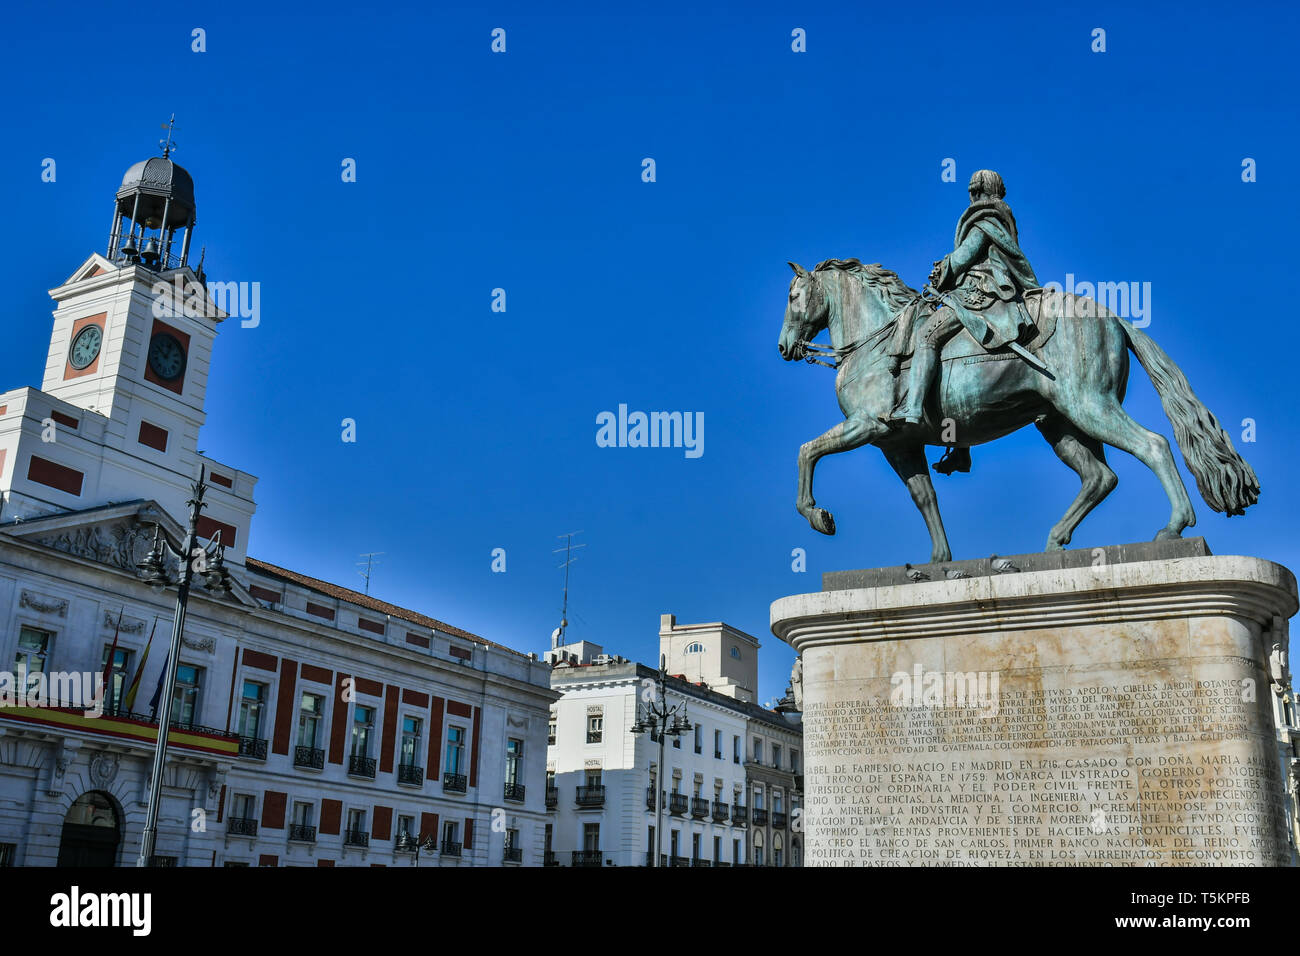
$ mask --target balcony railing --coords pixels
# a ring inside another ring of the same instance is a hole
[[[296,746],[294,752],[294,767],[323,770],[325,753],[323,749],[304,746]]]
[[[716,860],[712,863],[715,868],[722,867],[731,867],[732,863],[725,861]]]
[[[316,827],[303,824],[290,824],[288,834],[288,841],[299,842],[316,843]]]
[[[606,788],[602,785],[594,786],[580,786],[576,788],[576,804],[581,807],[599,807],[604,805]]]
[[[690,858],[683,856],[673,855],[669,857],[669,865],[673,867],[690,867]]]
[[[260,760],[265,760],[267,755],[267,740],[255,737],[239,736],[239,756]]]
[[[459,842],[443,840],[441,844],[441,852],[443,856],[460,857],[462,854],[462,844]]]
[[[524,802],[525,798],[525,786],[521,784],[506,782],[504,788],[503,799],[507,801],[520,802]]]
[[[723,823],[727,821],[729,814],[729,806],[726,802],[714,801],[712,805],[712,817],[715,822]]]
[[[348,775],[374,779],[376,774],[376,763],[375,759],[362,755],[353,755],[349,757]]]
[[[783,829],[787,827],[787,814],[783,811],[773,811],[772,816],[772,825],[774,828]]]
[[[457,773],[445,772],[443,779],[443,788],[444,792],[465,794],[467,789],[467,779],[466,775]]]
[[[546,867],[558,867],[559,864],[556,852],[548,850],[544,852],[544,861],[543,865]]]
[[[503,852],[503,862],[522,863],[522,847],[505,846]]]
[[[547,786],[545,794],[545,802],[547,809],[555,809],[558,804],[558,787]]]
[[[258,830],[258,820],[251,818],[241,818],[231,817],[226,819],[226,831],[227,835],[234,835],[256,837]]]
[[[574,850],[572,853],[572,866],[577,867],[599,867],[603,865],[603,851],[597,850]]]
[[[767,825],[768,815],[766,808],[751,808],[751,820],[754,826],[762,827]]]
[[[696,857],[691,860],[691,867],[709,867],[713,864],[709,859]]]
[[[696,797],[691,798],[691,814],[694,819],[704,819],[710,814],[710,801],[707,799]]]
[[[688,801],[686,795],[678,793],[669,793],[668,808],[670,813],[674,815],[682,815],[686,813],[688,806]]]
[[[655,790],[653,787],[648,787],[646,793],[646,805],[648,810],[653,811],[657,810]]]
[[[603,741],[603,731],[588,731],[586,738],[588,744],[599,743]]]
[[[411,764],[400,764],[397,769],[397,783],[414,786],[422,786],[424,779],[424,771],[421,767]]]
[[[345,846],[365,847],[369,846],[370,835],[368,832],[359,830],[345,830],[343,841]]]
[[[745,805],[739,804],[734,804],[731,809],[731,822],[736,826],[745,826],[748,821],[748,809]]]

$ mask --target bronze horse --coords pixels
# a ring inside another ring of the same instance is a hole
[[[1083,487],[1048,535],[1046,550],[1064,549],[1083,518],[1116,487],[1117,477],[1106,463],[1104,444],[1130,452],[1155,473],[1171,503],[1171,516],[1155,539],[1175,538],[1195,522],[1195,514],[1165,437],[1138,424],[1122,407],[1129,372],[1128,349],[1132,349],[1151,378],[1202,497],[1215,511],[1238,515],[1258,500],[1259,483],[1211,412],[1196,398],[1182,372],[1148,335],[1088,298],[1046,290],[1036,295],[1041,327],[1054,318],[1056,331],[1034,351],[1046,372],[1005,349],[985,356],[965,331],[944,346],[941,372],[926,399],[922,423],[892,430],[883,420],[895,403],[895,379],[887,349],[896,316],[918,296],[889,270],[851,260],[826,260],[810,272],[795,263],[778,349],[787,362],[807,358],[813,337],[828,328],[837,365],[836,394],[846,420],[800,447],[797,508],[815,530],[828,535],[836,533],[832,513],[815,506],[812,475],[820,458],[870,444],[878,446],[910,492],[931,534],[933,563],[952,559],[925,457],[925,445],[968,447],[990,442],[1033,422],[1061,460],[1079,474]]]

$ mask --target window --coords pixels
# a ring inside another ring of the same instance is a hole
[[[422,719],[414,717],[404,717],[402,728],[402,738],[400,756],[400,765],[408,767],[415,766],[420,752],[420,745],[422,726]]]
[[[173,700],[172,723],[187,726],[194,724],[199,714],[199,696],[203,669],[191,665],[181,664],[177,668]]]
[[[320,726],[323,710],[324,698],[319,695],[304,693],[301,700],[299,720],[298,742],[297,746],[316,749],[318,744]]]
[[[446,758],[445,763],[445,772],[455,774],[461,774],[462,770],[465,735],[465,729],[451,724],[448,729]]]
[[[256,815],[254,796],[245,794],[236,794],[232,797],[230,817],[241,820],[254,819]]]
[[[600,851],[600,825],[597,823],[585,823],[583,829],[583,847],[585,851]]]
[[[687,654],[697,654],[704,653],[704,645],[699,642],[693,642],[686,647],[685,652]]]
[[[314,807],[312,803],[308,802],[295,802],[294,805],[292,821],[295,826],[304,827],[311,827],[313,823]]]
[[[113,660],[110,670],[109,655],[112,645],[105,645],[100,666],[109,674],[108,683],[104,690],[105,696],[105,709],[112,713],[120,710],[129,679],[129,671],[131,650],[119,647],[113,652]]]
[[[741,751],[741,738],[737,735],[733,735],[733,763],[740,764],[742,760]]]
[[[369,757],[369,745],[373,724],[374,708],[358,705],[354,709],[351,756],[360,757]]]
[[[544,854],[549,855],[552,851],[553,829],[553,824],[547,823],[544,828]]]
[[[266,689],[265,685],[246,680],[243,684],[238,723],[238,732],[240,736],[252,738],[260,738],[261,732],[262,717],[266,694]]]
[[[349,832],[354,834],[364,832],[366,828],[366,815],[364,809],[350,809],[348,813],[348,819],[347,828]]]
[[[781,813],[783,810],[783,797],[782,792],[778,790],[773,792],[773,813]]]
[[[774,743],[772,746],[772,759],[773,767],[778,768],[780,767],[781,752],[781,745]]]
[[[602,769],[587,769],[585,772],[585,786],[590,787],[600,787],[602,784]]]
[[[508,859],[511,855],[511,851],[517,848],[521,848],[518,829],[514,828],[508,828],[505,832],[504,845],[505,855]]]
[[[738,839],[733,839],[733,849],[732,862],[734,866],[742,863],[741,854],[741,841]]]
[[[762,840],[762,831],[755,831],[753,845],[753,861],[755,865],[760,866],[765,865],[765,861],[764,850]]]
[[[730,650],[730,655],[733,659],[740,660],[742,656],[739,648],[733,645]]]
[[[519,739],[509,738],[507,742],[506,755],[506,777],[505,782],[510,785],[518,784],[520,775],[523,741]]]
[[[674,857],[678,856],[679,842],[679,830],[670,830],[670,854]]]
[[[790,751],[790,768],[792,772],[797,773],[799,772],[798,751],[792,748]]]
[[[713,841],[713,859],[714,863],[722,863],[721,836],[714,836]]]
[[[714,735],[714,743],[715,759],[722,759],[723,755],[722,740],[723,736],[721,730],[715,730]]]
[[[556,741],[557,717],[553,712],[549,717],[548,726],[548,745],[553,745]]]
[[[761,763],[763,754],[763,743],[761,738],[755,737],[753,740],[753,758],[754,762]]]
[[[24,668],[27,674],[44,673],[53,633],[22,626],[15,659],[15,672]]]
[[[692,833],[692,859],[700,859],[701,843],[701,835],[698,833]]]
[[[16,851],[16,844],[8,843],[0,843],[0,868],[13,867]]]
[[[444,844],[450,844],[454,845],[459,843],[459,823],[452,821],[444,822],[443,839]]]
[[[694,727],[694,752],[701,755],[702,751],[703,732],[700,724],[696,723]]]
[[[587,743],[598,743],[603,741],[603,714],[588,714]]]
[[[396,837],[399,841],[404,836],[409,840],[415,839],[417,835],[413,832],[414,828],[414,817],[409,815],[400,815],[397,822]]]
[[[752,808],[760,810],[764,808],[764,792],[762,787],[756,787],[753,792],[753,797]]]

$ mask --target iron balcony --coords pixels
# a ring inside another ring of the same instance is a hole
[[[235,835],[255,837],[258,831],[258,820],[251,818],[239,818],[231,817],[226,819],[226,831],[227,835]]]
[[[467,778],[464,774],[445,772],[443,779],[443,792],[465,794],[467,789]]]
[[[347,830],[344,834],[344,846],[365,847],[369,846],[370,835],[368,832],[359,830]]]
[[[296,746],[294,752],[294,766],[300,768],[322,770],[324,766],[325,753],[323,749],[305,746]]]
[[[731,820],[733,825],[742,827],[746,825],[748,821],[748,809],[745,805],[739,804],[734,804],[731,809]]]
[[[543,865],[547,867],[555,866],[558,867],[559,865],[558,859],[554,851],[548,850],[544,852],[544,861]]]
[[[754,826],[763,827],[767,825],[768,815],[766,808],[751,808],[751,819]]]
[[[289,824],[288,841],[299,842],[316,843],[316,827],[303,824]]]
[[[688,806],[688,801],[686,795],[678,793],[669,794],[668,809],[672,815],[682,815],[686,813]]]
[[[714,822],[723,823],[727,821],[729,814],[729,806],[726,802],[714,801],[712,805],[712,815]]]
[[[507,801],[520,802],[524,802],[525,798],[525,786],[521,784],[508,782],[504,786],[503,799]]]
[[[397,783],[415,786],[422,786],[424,779],[424,771],[421,767],[411,764],[403,764],[398,766],[397,771]]]
[[[599,867],[603,865],[603,851],[597,850],[574,850],[572,853],[572,866],[577,867]]]
[[[787,814],[783,811],[773,811],[772,816],[772,825],[774,828],[783,829],[787,827]]]
[[[376,763],[375,759],[362,755],[353,755],[349,757],[348,775],[374,779],[376,774]]]
[[[704,819],[710,814],[710,801],[707,799],[696,797],[691,798],[691,816],[696,819]]]
[[[602,785],[594,786],[580,786],[576,788],[576,804],[581,807],[600,807],[604,805],[606,788]]]
[[[503,862],[507,862],[522,863],[522,848],[518,847],[506,846],[503,851]]]
[[[587,743],[590,744],[602,742],[603,736],[603,731],[587,731]]]
[[[690,859],[684,856],[672,855],[669,859],[669,865],[673,867],[690,867]]]
[[[691,865],[693,867],[709,867],[713,864],[708,858],[697,858],[692,858]]]
[[[462,852],[462,844],[458,842],[443,840],[441,844],[441,851],[442,855],[456,857],[460,857]]]
[[[267,755],[267,741],[261,738],[242,736],[239,739],[239,756],[260,760],[265,760]]]
[[[545,793],[545,802],[547,809],[555,809],[558,804],[558,787],[548,786]]]

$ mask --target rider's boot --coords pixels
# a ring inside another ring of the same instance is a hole
[[[937,365],[939,351],[936,346],[918,344],[914,351],[906,383],[906,398],[898,404],[885,421],[892,426],[900,426],[904,424],[919,424],[923,415],[923,404]]]

